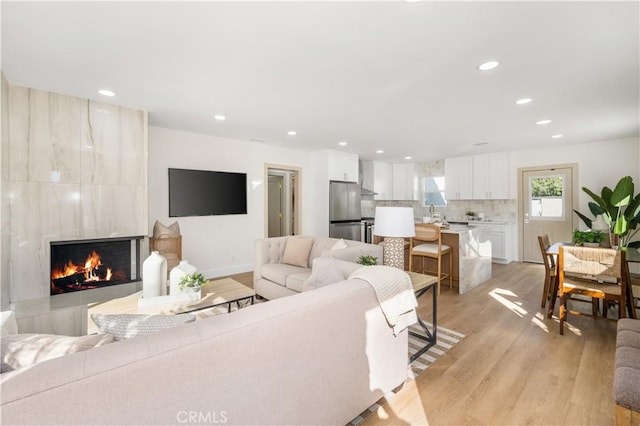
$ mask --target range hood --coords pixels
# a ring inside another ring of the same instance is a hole
[[[361,195],[364,196],[371,196],[378,195],[377,193],[372,190],[365,188],[364,183],[363,175],[364,175],[363,171],[363,167],[362,160],[359,160],[359,182],[361,190]]]
[[[361,186],[361,195],[365,195],[370,196],[378,195],[377,193],[371,190],[365,188]]]

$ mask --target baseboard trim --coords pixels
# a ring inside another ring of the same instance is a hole
[[[241,273],[250,272],[253,270],[253,264],[239,264],[237,265],[233,265],[220,268],[199,271],[208,278],[214,278],[232,275]]]

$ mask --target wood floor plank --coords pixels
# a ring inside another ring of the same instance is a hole
[[[612,424],[614,420],[612,389],[616,321],[569,315],[565,336],[560,336],[557,318],[548,319],[540,306],[544,269],[542,265],[514,262],[508,265],[494,265],[493,279],[462,296],[443,288],[439,301],[438,323],[468,336],[439,359],[412,384],[404,387],[391,402],[383,404],[386,419],[374,414],[365,421],[365,425],[411,424],[448,425],[456,424],[557,425],[577,424],[586,425]],[[590,304],[573,302],[571,308],[590,313]],[[427,314],[431,305],[421,299],[419,312]]]

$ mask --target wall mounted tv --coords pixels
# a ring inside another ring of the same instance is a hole
[[[247,214],[247,192],[246,173],[237,173],[180,169],[169,168],[169,217]]]

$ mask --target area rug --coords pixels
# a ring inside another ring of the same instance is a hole
[[[437,338],[437,343],[413,362],[409,365],[409,378],[414,379],[431,366],[439,358],[463,339],[466,335],[438,325]],[[377,411],[380,406],[377,402],[347,424],[347,426],[356,426],[362,423],[369,416]],[[409,338],[409,357],[416,353],[424,344],[422,340],[416,338],[410,335]],[[417,324],[408,327],[410,330],[421,334],[425,333],[421,327]],[[426,323],[429,328],[433,327],[431,323]]]

